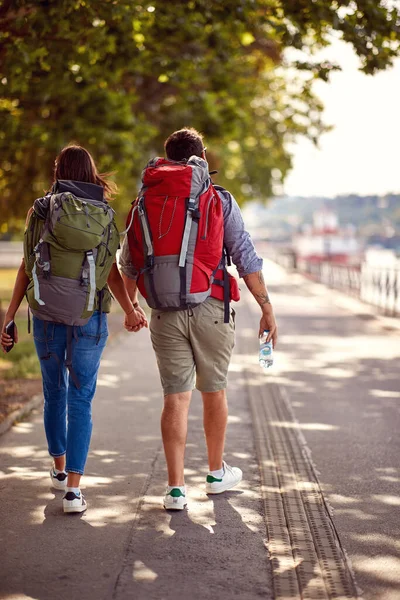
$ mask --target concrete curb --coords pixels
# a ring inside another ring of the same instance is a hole
[[[39,394],[34,396],[23,406],[9,414],[4,421],[0,423],[0,435],[5,433],[13,426],[15,422],[20,420],[26,417],[36,408],[43,402],[43,394]]]

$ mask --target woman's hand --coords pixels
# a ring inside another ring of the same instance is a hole
[[[3,352],[6,352],[6,349],[12,345],[13,341],[15,342],[13,343],[18,343],[18,332],[16,324],[14,326],[14,340],[8,335],[5,332],[6,325],[11,321],[14,320],[14,317],[7,314],[6,314],[3,325],[1,333],[0,344],[3,348]]]
[[[132,307],[132,312],[125,315],[124,327],[131,332],[137,332],[143,327],[148,327],[147,319],[143,310],[138,306],[138,308]]]

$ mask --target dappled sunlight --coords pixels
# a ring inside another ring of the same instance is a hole
[[[37,595],[35,598],[32,596],[27,596],[26,594],[20,593],[22,594],[5,594],[7,595],[3,596],[3,600],[39,600],[39,598]]]
[[[101,367],[102,369],[107,368],[117,368],[119,367],[119,363],[117,361],[111,360],[108,358],[102,358],[101,361]]]
[[[158,576],[157,574],[145,565],[142,561],[134,561],[132,576],[135,581],[144,582],[151,582],[155,580]]]
[[[101,373],[98,378],[97,381],[97,387],[103,387],[116,388],[118,387],[118,383],[120,380],[120,376],[113,374],[108,374],[101,372],[99,373]]]
[[[356,508],[345,508],[335,507],[335,514],[342,515],[347,515],[355,519],[362,521],[374,521],[378,519],[377,515],[370,514],[360,509]]]
[[[388,482],[391,483],[400,483],[400,479],[399,477],[387,476],[381,476],[378,478],[382,481]]]
[[[127,402],[149,402],[151,398],[152,397],[141,395],[133,395],[131,396],[123,396],[119,399],[122,401]]]
[[[333,431],[338,429],[338,427],[333,425],[318,423],[300,423],[289,421],[291,422],[279,421],[270,421],[270,425],[274,427],[290,429],[312,430],[327,431]]]
[[[151,435],[139,435],[141,436],[136,436],[136,441],[141,442],[157,441],[159,440],[159,436]]]
[[[244,460],[249,460],[253,458],[249,453],[235,452],[230,453],[236,458],[238,458]]]
[[[369,545],[373,544],[377,546],[385,546],[390,547],[394,550],[400,555],[400,540],[394,538],[384,534],[380,533],[368,532],[369,533],[359,534],[356,533],[352,534],[352,538],[362,543],[369,544]]]
[[[391,474],[395,474],[399,472],[399,469],[392,467],[378,467],[380,468],[376,468],[375,470],[380,473]]]
[[[370,391],[369,389],[369,394],[378,398],[400,398],[400,391],[386,390],[375,389],[371,389]]]
[[[206,529],[211,533],[210,527],[213,528],[216,524],[216,520],[213,501],[206,495],[204,491],[197,487],[190,486],[188,493],[188,502],[190,502],[189,506],[188,515],[191,521],[195,524],[200,525]],[[203,477],[201,481],[205,481]]]
[[[29,521],[31,525],[40,525],[45,521],[44,506],[42,505],[43,506],[38,506],[31,510],[29,514]],[[62,514],[61,511],[61,507],[60,510],[60,514]]]
[[[32,430],[34,426],[34,424],[30,422],[19,422],[14,425],[13,431],[17,434],[29,434]]]
[[[39,485],[43,479],[48,477],[48,471],[35,471],[30,468],[17,466],[13,466],[9,468],[10,473],[7,473],[0,477],[4,480],[9,479],[18,479],[22,480],[29,481],[29,480],[38,482]]]
[[[357,570],[364,572],[370,576],[372,575],[377,579],[392,583],[393,584],[400,585],[400,558],[391,555],[377,556],[373,558],[366,556],[359,556],[357,555],[352,557],[353,564]],[[398,592],[394,591],[393,599],[398,598]]]
[[[109,498],[107,498],[107,506],[101,507],[91,507],[84,516],[85,521],[94,527],[105,527],[111,523],[122,524],[128,523],[132,521],[132,515],[128,513],[122,513],[118,505],[120,501],[126,503],[126,499],[113,497],[111,503]]]
[[[253,365],[258,367],[257,357],[250,354],[241,354],[233,353],[232,360],[229,366],[229,372],[240,372],[244,371],[247,366],[251,366]],[[256,352],[259,346],[255,345]],[[253,334],[254,337],[254,331]]]
[[[33,457],[42,459],[48,457],[47,451],[42,449],[35,446],[26,445],[26,446],[21,445],[19,446],[4,446],[0,447],[0,455],[7,454],[12,457],[19,458],[31,458]]]
[[[236,424],[241,422],[241,418],[236,415],[234,415],[230,414],[229,416],[228,414],[228,425],[231,424]]]
[[[341,495],[341,494],[330,493],[329,496],[330,501],[335,503],[336,504],[354,504],[359,502],[359,499],[353,497]]]
[[[378,502],[391,506],[400,506],[400,496],[383,495],[380,495],[376,494],[372,496],[372,499]]]
[[[94,476],[89,474],[85,474],[84,478],[82,481],[83,485],[82,486],[83,490],[86,486],[91,488],[100,486],[109,485],[113,483],[113,478],[101,476]]]

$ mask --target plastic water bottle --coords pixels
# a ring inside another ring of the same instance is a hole
[[[268,342],[266,341],[269,333],[266,329],[260,339],[259,360],[259,364],[263,369],[267,369],[273,365],[273,348],[272,339]]]

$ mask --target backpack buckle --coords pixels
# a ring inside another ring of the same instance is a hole
[[[193,213],[196,211],[196,200],[193,198],[189,198],[191,197],[187,198],[187,210]]]
[[[155,262],[155,258],[154,255],[148,255],[146,261],[146,269],[148,270],[152,270],[154,267]]]

